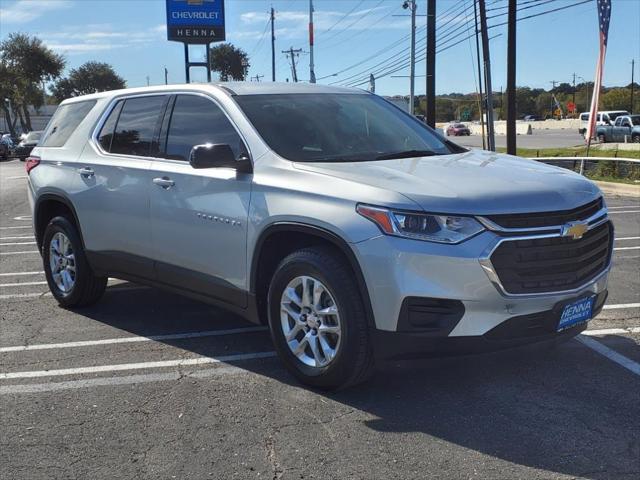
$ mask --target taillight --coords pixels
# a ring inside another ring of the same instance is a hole
[[[29,174],[31,170],[40,164],[41,158],[36,156],[30,156],[26,158],[25,165],[26,173]]]

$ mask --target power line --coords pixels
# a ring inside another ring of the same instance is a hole
[[[358,7],[364,3],[364,0],[360,0],[354,7],[345,14],[339,18],[336,22],[327,29],[322,32],[318,33],[320,34],[318,35],[327,33],[333,29],[333,28],[339,24],[355,11]]]
[[[338,75],[361,65],[383,53],[388,51],[393,48],[408,40],[411,34],[405,34],[399,39],[391,44],[386,46],[374,54],[352,65],[341,70],[330,76]],[[405,47],[400,51],[364,71],[353,74],[345,78],[329,83],[334,84],[344,82],[370,71],[371,69],[382,65],[386,62],[392,60],[397,56],[408,51],[410,47]],[[445,18],[447,14],[456,8],[458,4],[455,4],[454,6],[444,11],[439,17],[440,19]],[[455,18],[462,13],[462,9],[451,16]],[[426,41],[426,37],[420,36],[418,42]],[[418,28],[415,34],[418,34],[418,30],[426,30],[426,26]],[[386,18],[387,14],[382,18]],[[500,0],[494,0],[494,2]]]
[[[380,69],[374,74],[377,79],[393,74],[406,68],[410,63],[406,60],[402,60],[393,62]],[[583,0],[575,3],[518,18],[517,22],[552,13],[577,6],[594,1],[592,0]],[[451,39],[449,45],[442,46],[436,51],[439,54],[461,43],[474,36],[475,33],[460,39],[455,38]],[[340,84],[348,86],[360,86],[366,84],[368,79],[361,78],[357,80],[349,80]],[[505,25],[509,22],[500,23],[488,26],[488,30]],[[423,54],[426,50],[426,46],[416,53],[416,55]],[[502,34],[500,34],[489,38],[491,40]],[[425,60],[421,59],[415,63],[419,63]],[[463,36],[469,29],[461,33]]]

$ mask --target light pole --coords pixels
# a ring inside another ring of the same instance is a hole
[[[584,82],[586,89],[585,109],[588,110],[590,109],[589,100],[590,97],[589,92],[589,85],[586,79],[580,76],[576,77],[580,79]]]
[[[405,9],[411,9],[411,37],[410,60],[410,96],[409,100],[410,106],[409,112],[413,115],[414,111],[415,77],[415,35],[416,13],[417,6],[415,0],[405,0],[402,6]]]

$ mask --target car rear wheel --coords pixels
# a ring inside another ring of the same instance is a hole
[[[606,138],[604,134],[599,134],[597,137],[599,142],[601,143],[605,143],[606,142]]]
[[[633,135],[632,138],[632,142],[635,143],[640,143],[640,135]]]
[[[47,226],[44,235],[42,247],[42,253],[45,273],[50,290],[60,305],[67,307],[78,307],[90,305],[98,301],[104,293],[108,278],[95,275],[87,261],[79,234],[75,226],[67,218],[60,216],[52,219]]]
[[[281,262],[273,276],[268,295],[269,303],[269,324],[272,338],[276,349],[288,370],[303,383],[315,387],[326,389],[344,388],[365,381],[373,371],[373,356],[370,345],[367,319],[360,293],[356,285],[352,271],[338,255],[330,249],[320,248],[307,248],[292,253]]]

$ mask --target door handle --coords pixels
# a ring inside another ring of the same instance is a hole
[[[153,179],[153,183],[165,189],[168,189],[175,185],[175,182],[169,178],[165,176],[163,177],[158,177]]]
[[[92,177],[95,175],[94,170],[89,167],[82,167],[84,168],[80,168],[77,170],[80,175],[87,178]]]

